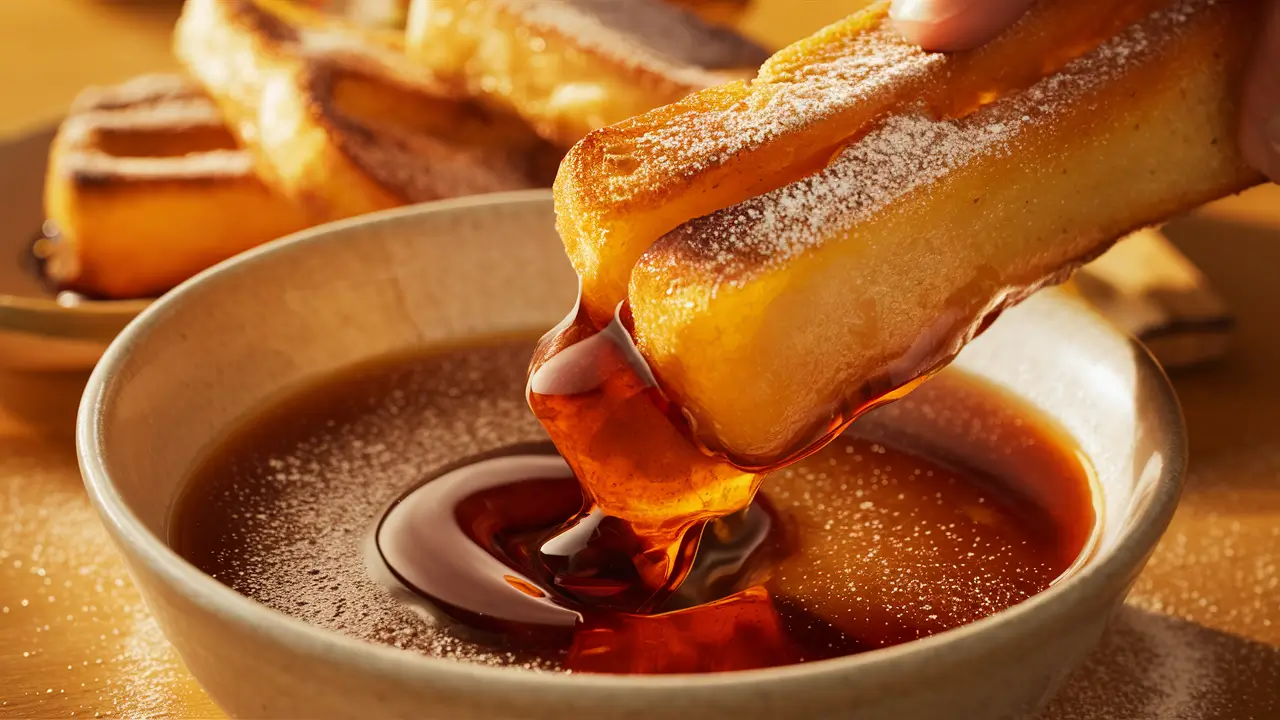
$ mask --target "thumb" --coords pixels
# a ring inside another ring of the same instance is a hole
[[[1021,17],[1034,0],[894,0],[890,9],[890,16],[897,30],[908,40],[932,51],[949,51],[971,49],[989,41]]]
[[[1240,145],[1247,161],[1275,181],[1280,182],[1280,2],[1273,2],[1266,26],[1257,48],[1250,76],[1247,83],[1242,111]]]

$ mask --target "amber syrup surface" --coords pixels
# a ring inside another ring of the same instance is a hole
[[[907,399],[873,413],[822,449],[770,475],[753,501],[759,479],[687,446],[705,494],[690,503],[682,490],[692,485],[673,468],[684,449],[644,459],[644,476],[664,480],[643,493],[632,480],[596,485],[573,478],[618,478],[603,470],[627,461],[620,453],[682,432],[679,419],[625,352],[608,356],[623,338],[613,337],[599,354],[555,355],[596,370],[538,377],[545,341],[526,386],[529,341],[503,341],[374,363],[332,378],[256,415],[215,451],[194,477],[174,517],[174,545],[193,563],[249,597],[324,628],[430,655],[488,664],[586,672],[657,673],[733,670],[812,661],[904,642],[973,621],[1028,598],[1060,578],[1087,548],[1095,522],[1089,470],[1053,424],[982,382],[954,373],[934,379]],[[558,460],[520,395],[523,388],[554,440],[593,450],[594,466]],[[673,507],[691,511],[673,524],[649,521]],[[638,407],[642,422],[614,419],[615,410]],[[572,434],[586,417],[596,432]],[[570,378],[595,377],[574,393]],[[705,493],[707,487],[730,487],[730,494]]]

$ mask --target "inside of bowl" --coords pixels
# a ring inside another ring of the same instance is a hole
[[[549,195],[524,193],[502,202],[475,200],[388,215],[307,234],[306,239],[261,250],[237,266],[190,287],[158,306],[118,348],[99,420],[108,471],[120,496],[151,532],[163,538],[172,505],[195,464],[234,427],[284,392],[354,363],[405,350],[515,332],[541,332],[560,320],[573,303],[576,284],[556,234]],[[1011,311],[960,357],[959,366],[1003,387],[1060,422],[1096,469],[1103,496],[1101,554],[1115,544],[1135,503],[1148,502],[1166,463],[1181,456],[1177,410],[1161,374],[1139,350],[1086,308],[1062,297],[1042,295]]]
[[[559,321],[575,301],[577,282],[556,234],[549,196],[538,192],[475,211],[462,201],[426,215],[398,213],[313,234],[314,239],[264,249],[239,266],[179,292],[144,320],[141,333],[127,334],[108,384],[100,424],[109,474],[124,502],[151,532],[166,538],[168,515],[183,483],[206,453],[240,423],[281,395],[353,364],[394,353],[496,335],[543,332]]]
[[[1153,499],[1159,482],[1171,480],[1170,464],[1185,462],[1185,443],[1179,410],[1172,389],[1154,360],[1134,342],[1122,335],[1083,303],[1057,291],[1046,291],[1010,310],[957,358],[956,366],[997,383],[1057,419],[1093,467],[1101,492],[1101,530],[1095,554],[1106,554]]]

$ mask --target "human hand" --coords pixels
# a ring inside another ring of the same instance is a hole
[[[908,40],[929,50],[950,51],[973,48],[993,38],[1019,18],[1035,0],[894,0],[889,13],[896,27]],[[1280,0],[1270,0],[1267,21],[1255,53],[1245,92],[1239,138],[1240,147],[1247,161],[1274,181],[1280,181]]]

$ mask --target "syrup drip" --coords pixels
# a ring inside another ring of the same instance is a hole
[[[531,408],[581,484],[587,503],[541,549],[542,558],[561,591],[597,606],[630,612],[650,612],[674,593],[690,570],[705,523],[747,508],[764,476],[704,452],[690,441],[684,418],[662,393],[631,340],[621,316],[597,332],[583,309],[578,309],[542,340],[531,364],[527,394]]]
[[[581,301],[567,317],[541,340],[531,363],[526,394],[530,407],[579,480],[587,500],[582,510],[541,547],[542,560],[563,592],[601,607],[640,613],[651,612],[679,589],[698,551],[699,540],[706,523],[747,509],[766,474],[818,452],[846,429],[859,415],[910,392],[926,379],[896,384],[869,395],[854,411],[837,410],[809,443],[773,461],[746,465],[702,444],[682,411],[668,399],[631,338],[628,306],[623,302],[611,322],[599,331]]]

